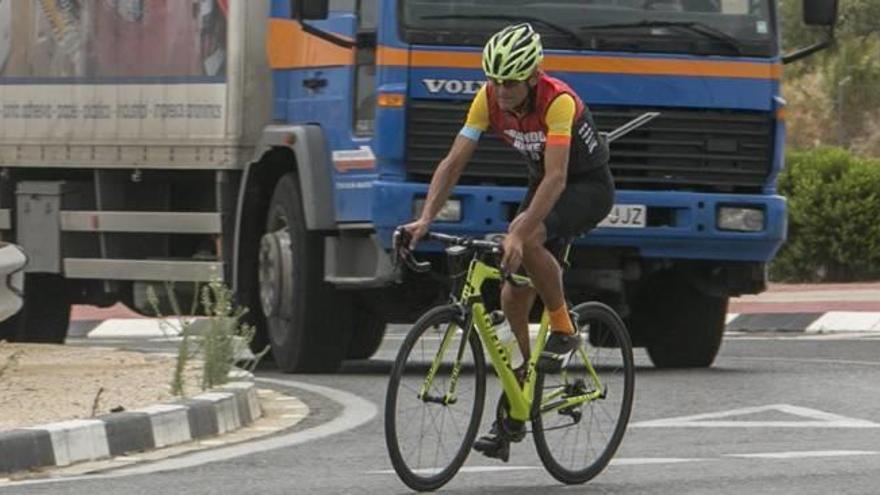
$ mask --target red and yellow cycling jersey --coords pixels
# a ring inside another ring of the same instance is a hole
[[[569,170],[577,172],[607,162],[607,146],[597,131],[587,108],[575,92],[564,82],[540,71],[537,84],[532,93],[531,109],[526,115],[518,115],[502,110],[497,102],[494,86],[490,83],[483,86],[472,102],[465,125],[460,134],[471,139],[478,140],[482,132],[492,129],[499,137],[526,156],[530,161],[537,165],[542,163],[546,146],[569,146],[572,142],[572,135],[577,136],[572,145]]]

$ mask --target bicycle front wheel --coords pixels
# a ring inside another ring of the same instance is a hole
[[[438,489],[452,479],[466,459],[475,438],[483,412],[485,392],[485,362],[481,344],[475,330],[468,331],[460,308],[456,306],[442,306],[429,311],[416,322],[403,342],[392,370],[386,397],[385,412],[385,439],[394,469],[405,484],[414,490],[425,491]]]
[[[616,313],[606,305],[596,302],[587,302],[572,308],[584,345],[567,359],[560,373],[539,373],[536,378],[536,396],[541,400],[540,413],[534,414],[532,421],[536,448],[544,466],[552,476],[563,483],[572,484],[584,483],[599,474],[608,464],[622,441],[629,419],[632,406],[634,383],[634,364],[630,339],[624,324]]]

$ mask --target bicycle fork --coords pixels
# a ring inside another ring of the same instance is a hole
[[[449,388],[442,398],[430,396],[428,393],[445,354],[450,346],[456,331],[456,323],[450,323],[445,330],[440,346],[418,394],[418,398],[426,402],[438,403],[444,405],[454,404],[457,400],[456,396],[457,382],[461,372],[463,358],[466,351],[470,336],[470,330],[473,326],[472,315],[468,315],[465,319],[466,323],[462,329],[462,337],[450,375]]]

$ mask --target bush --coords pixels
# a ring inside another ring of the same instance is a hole
[[[185,396],[184,372],[190,360],[199,355],[202,359],[201,389],[206,390],[227,383],[233,367],[237,365],[248,371],[253,371],[260,361],[270,350],[268,345],[257,355],[250,354],[249,345],[255,336],[255,328],[240,322],[247,310],[234,305],[232,291],[221,281],[213,280],[199,290],[198,283],[194,292],[200,295],[202,308],[204,312],[206,325],[202,325],[201,333],[196,336],[194,315],[199,303],[193,299],[193,305],[188,315],[184,315],[178,302],[173,283],[164,283],[167,298],[177,319],[165,317],[160,310],[160,299],[151,285],[147,290],[147,298],[160,321],[160,326],[170,336],[179,336],[181,340],[178,346],[177,360],[171,383],[171,394]]]
[[[880,278],[880,177],[880,160],[858,158],[840,148],[821,148],[813,151],[788,153],[787,165],[779,180],[779,192],[788,198],[788,240],[771,266],[771,278],[780,281],[824,282],[869,280]]]

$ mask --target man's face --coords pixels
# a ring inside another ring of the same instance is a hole
[[[493,84],[496,91],[497,99],[499,105],[502,110],[512,112],[520,108],[526,100],[529,94],[530,87],[534,85],[532,79],[534,78],[530,78],[524,81],[502,81],[492,80],[490,84]]]

